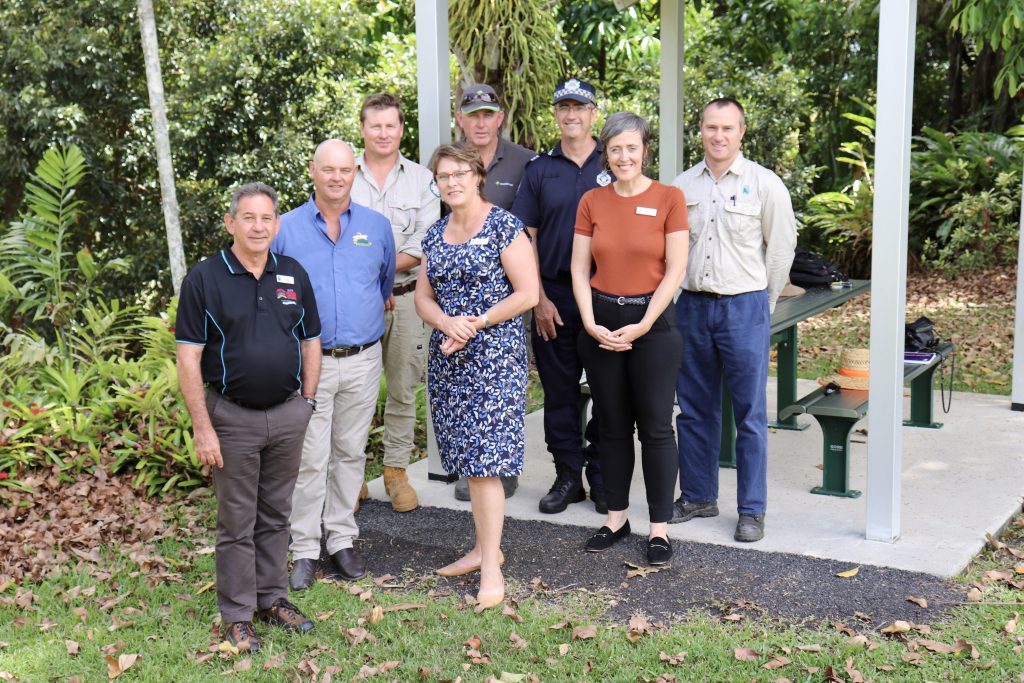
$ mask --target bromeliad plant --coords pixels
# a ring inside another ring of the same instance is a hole
[[[81,150],[73,146],[48,149],[27,186],[25,213],[0,238],[0,392],[5,399],[0,409],[0,473],[0,486],[19,486],[19,475],[28,468],[47,467],[71,475],[101,466],[117,471],[136,471],[135,482],[152,493],[193,487],[203,482],[191,445],[188,418],[178,394],[173,362],[174,344],[169,316],[142,318],[138,307],[106,296],[100,286],[103,274],[128,267],[126,260],[112,260],[98,266],[86,247],[73,252],[68,240],[73,226],[82,218],[82,203],[75,198],[75,189],[88,173]]]

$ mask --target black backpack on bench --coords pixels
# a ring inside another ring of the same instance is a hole
[[[807,250],[797,248],[790,273],[790,281],[795,285],[805,288],[809,287],[828,286],[831,282],[845,280],[844,275],[840,272],[838,264],[827,260]]]

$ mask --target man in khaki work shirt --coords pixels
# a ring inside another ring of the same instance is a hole
[[[739,148],[746,130],[744,108],[735,99],[719,98],[706,105],[701,116],[701,135],[705,159],[672,181],[686,194],[690,231],[690,255],[677,308],[677,321],[684,338],[684,354],[676,385],[680,413],[677,417],[681,493],[671,522],[684,522],[697,517],[712,517],[719,514],[717,503],[721,420],[721,386],[723,374],[731,394],[737,431],[736,445],[738,521],[734,535],[736,541],[753,542],[763,538],[767,493],[767,415],[766,392],[771,312],[786,283],[796,245],[796,225],[789,193],[777,174],[743,157]]]
[[[418,497],[408,481],[406,470],[413,452],[416,417],[415,388],[421,380],[424,356],[423,344],[424,334],[423,324],[414,307],[413,293],[422,254],[420,244],[426,229],[440,218],[440,202],[432,187],[433,176],[428,169],[405,158],[399,150],[404,127],[404,118],[399,100],[386,92],[367,96],[361,105],[360,122],[365,151],[356,160],[356,172],[352,190],[352,200],[384,215],[390,221],[397,251],[395,281],[392,298],[385,312],[385,331],[382,339],[384,372],[387,385],[387,398],[384,415],[384,484],[395,512],[408,512],[418,507]]]

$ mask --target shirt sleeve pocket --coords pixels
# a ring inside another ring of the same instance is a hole
[[[761,228],[761,204],[751,202],[739,203],[725,202],[724,207],[730,223],[729,227],[737,232],[742,238],[752,240],[756,238],[759,240],[763,239]]]

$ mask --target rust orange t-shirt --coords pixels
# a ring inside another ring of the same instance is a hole
[[[592,238],[591,247],[592,257],[596,270],[591,279],[591,286],[602,292],[619,296],[634,296],[652,293],[663,279],[666,270],[665,234],[688,229],[686,202],[683,192],[677,188],[654,181],[647,190],[630,198],[617,195],[612,185],[590,190],[582,198],[578,208],[574,233]]]

